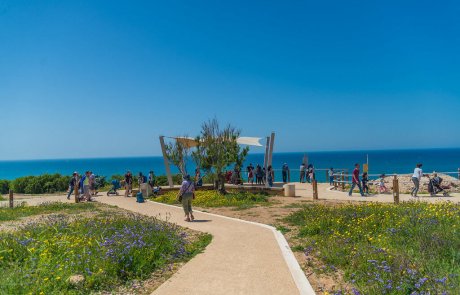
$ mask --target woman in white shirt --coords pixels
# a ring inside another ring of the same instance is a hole
[[[421,177],[424,176],[424,175],[421,168],[422,166],[422,164],[420,163],[418,164],[417,164],[412,177],[412,180],[414,184],[414,188],[412,189],[411,196],[416,197],[417,197],[417,195],[419,188]]]

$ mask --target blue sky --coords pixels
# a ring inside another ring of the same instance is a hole
[[[265,136],[275,130],[277,138],[275,152],[301,151],[446,147],[459,147],[460,75],[460,4],[456,1],[128,1],[0,1],[0,77],[1,127],[0,159],[64,158],[160,155],[158,135],[197,135],[202,122],[213,117],[241,128],[244,136]]]

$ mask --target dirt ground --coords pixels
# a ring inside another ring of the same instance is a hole
[[[229,207],[211,208],[205,208],[193,207],[196,209],[205,212],[217,214],[249,221],[257,222],[273,226],[277,228],[282,232],[289,244],[299,264],[304,271],[310,283],[317,294],[325,294],[332,291],[342,289],[350,289],[350,286],[346,284],[343,278],[343,273],[337,269],[334,273],[320,274],[315,270],[322,269],[324,265],[314,257],[302,251],[296,251],[296,247],[300,246],[302,241],[297,236],[296,228],[290,226],[283,221],[284,218],[296,211],[304,204],[315,202],[317,204],[336,205],[350,202],[348,201],[326,200],[321,200],[313,201],[298,197],[282,197],[276,196],[270,198],[270,205],[266,206],[257,206],[245,209],[237,209]]]

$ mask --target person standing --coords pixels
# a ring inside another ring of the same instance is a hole
[[[349,196],[352,196],[353,188],[354,190],[355,186],[358,186],[360,194],[364,197],[364,196],[359,178],[360,171],[359,168],[360,167],[359,164],[355,164],[355,167],[352,176],[352,184],[349,192]]]
[[[197,187],[201,187],[202,185],[202,181],[201,172],[199,167],[198,166],[195,170],[195,183]]]
[[[290,183],[290,171],[288,166],[287,163],[284,163],[282,169],[282,173],[283,183],[287,183],[289,181]]]
[[[92,171],[90,171],[89,174],[90,174],[89,179],[90,187],[90,191],[91,195],[95,195],[97,194],[96,189],[96,178]]]
[[[249,183],[253,184],[254,180],[254,168],[252,164],[251,162],[249,166],[247,166],[246,171],[247,169],[248,183]]]
[[[331,167],[328,172],[329,180],[330,185],[333,186],[334,184],[334,169]]]
[[[300,183],[303,183],[304,182],[305,174],[305,165],[303,162],[300,167]]]
[[[69,192],[67,198],[69,201],[71,195],[74,191],[75,190],[75,186],[78,186],[78,173],[76,172],[74,172],[70,180],[69,185]]]
[[[194,220],[194,218],[192,210],[192,201],[195,197],[195,188],[194,184],[190,179],[190,175],[186,175],[183,180],[179,194],[181,196],[182,200],[182,205],[184,210],[185,216],[185,221],[189,222]]]
[[[126,175],[125,173],[125,197],[129,197],[129,193],[130,193],[132,189],[132,185],[133,179],[130,171],[127,171]]]
[[[414,187],[411,192],[411,196],[416,197],[419,190],[420,181],[422,176],[428,176],[424,174],[421,168],[422,167],[422,163],[418,163],[415,168],[414,171],[412,178],[412,182],[414,183]]]
[[[85,176],[83,180],[83,192],[85,197],[87,201],[91,201],[91,195],[90,178],[90,171],[86,171]]]
[[[153,191],[155,185],[156,179],[155,175],[153,170],[152,169],[149,173],[148,179],[148,183],[150,186]]]
[[[368,195],[369,195],[368,178],[368,173],[366,172],[365,171],[362,175],[362,185],[363,193],[367,194]]]
[[[267,168],[267,180],[270,187],[274,186],[273,185],[274,177],[274,172],[271,165],[270,164]]]

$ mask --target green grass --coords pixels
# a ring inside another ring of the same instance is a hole
[[[0,208],[0,223],[4,221],[15,220],[25,217],[35,215],[42,214],[46,214],[55,212],[66,213],[78,213],[84,211],[88,211],[97,210],[96,204],[90,203],[86,203],[70,204],[58,202],[54,202],[52,203],[46,203],[36,206],[26,206],[24,205],[13,208]]]
[[[392,204],[370,203],[355,205],[328,206],[315,204],[306,205],[303,209],[290,215],[285,221],[298,228],[305,255],[315,257],[322,262],[322,266],[315,269],[316,273],[335,272],[337,268],[344,271],[346,281],[354,288],[350,290],[342,290],[354,294],[460,294],[460,204],[442,203],[431,204],[410,202],[397,205]]]
[[[0,195],[0,201],[2,201],[6,200],[2,195],[1,193]]]
[[[231,191],[225,195],[211,190],[204,190],[202,191],[195,191],[196,197],[193,201],[193,206],[204,207],[235,207],[240,210],[248,209],[256,205],[269,205],[268,194],[264,193],[254,193],[243,191]],[[157,197],[152,199],[157,202],[172,204],[178,204],[176,200],[178,192],[176,191],[170,191]]]
[[[147,279],[153,272],[168,268],[173,263],[186,261],[204,249],[211,239],[210,235],[202,234],[189,241],[187,234],[175,225],[140,215],[101,211],[90,218],[82,217],[69,219],[69,215],[55,214],[44,216],[40,219],[26,224],[16,231],[10,232],[0,232],[0,272],[2,276],[0,283],[0,294],[86,294],[94,292],[112,292],[121,286],[128,285],[134,280]],[[78,283],[69,282],[69,278],[78,274],[85,279]],[[71,206],[82,206],[94,210],[92,204],[75,204]],[[54,208],[55,204],[45,205]]]

